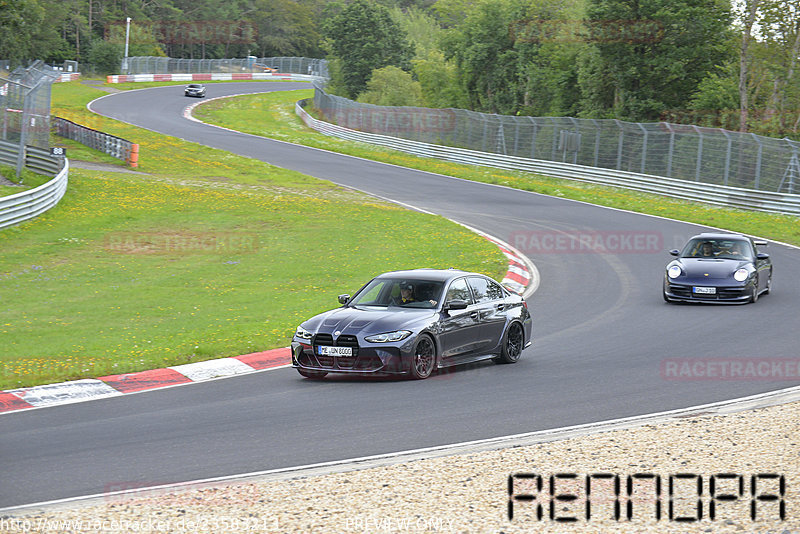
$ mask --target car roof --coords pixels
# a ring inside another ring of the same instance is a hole
[[[741,234],[737,234],[714,232],[705,232],[694,236],[690,239],[717,239],[740,240],[749,241],[750,238]]]
[[[389,272],[381,274],[376,278],[404,278],[414,280],[426,280],[447,281],[461,276],[470,275],[483,276],[476,273],[468,272],[456,269],[438,269],[420,268],[422,269],[404,270]]]

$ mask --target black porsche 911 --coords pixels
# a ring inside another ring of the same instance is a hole
[[[666,266],[663,285],[663,296],[665,301],[712,302],[728,302],[739,303],[756,302],[760,294],[768,294],[771,289],[773,267],[769,254],[758,251],[757,247],[767,245],[766,241],[756,241],[749,237],[737,234],[717,233],[704,233],[692,237],[681,251],[671,249],[670,254],[677,257]]]
[[[298,327],[291,343],[293,367],[304,377],[321,378],[330,373],[344,373],[366,375],[407,375],[416,379],[425,379],[438,368],[490,359],[500,363],[515,363],[531,342],[532,318],[523,299],[484,275],[457,270],[418,269],[385,273],[374,278],[353,295],[339,295],[340,307],[320,314],[304,322]]]

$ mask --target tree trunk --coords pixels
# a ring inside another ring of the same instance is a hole
[[[748,62],[749,58],[748,54],[749,44],[751,33],[755,20],[756,12],[759,0],[748,0],[746,4],[747,12],[747,16],[743,33],[740,54],[740,72],[738,90],[739,88],[740,110],[740,132],[747,132],[748,110],[748,90],[747,86],[748,70]]]
[[[791,82],[794,76],[794,72],[798,56],[800,53],[800,21],[799,19],[795,26],[795,39],[790,56],[790,60],[786,75],[784,82],[784,87],[780,96],[779,109],[780,127],[783,132],[786,128],[786,120],[787,120],[785,107],[786,105],[786,88]]]

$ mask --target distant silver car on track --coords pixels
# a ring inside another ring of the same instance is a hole
[[[201,84],[190,84],[185,87],[184,94],[186,96],[197,97],[201,97],[201,98],[206,96],[206,87]]]
[[[455,270],[418,269],[381,274],[362,287],[355,295],[339,295],[341,307],[320,314],[302,323],[297,329],[291,343],[293,367],[305,378],[321,378],[330,373],[342,373],[360,375],[406,375],[416,379],[425,379],[439,368],[489,359],[499,363],[516,363],[525,348],[531,345],[532,318],[522,297],[509,291],[492,279],[481,274]]]

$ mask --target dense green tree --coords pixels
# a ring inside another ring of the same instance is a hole
[[[488,112],[504,114],[514,114],[518,109],[521,91],[517,82],[518,64],[518,54],[512,34],[509,30],[513,23],[522,18],[519,6],[505,0],[483,0],[474,6],[462,23],[447,35],[443,44],[446,57],[455,61],[463,88],[469,99],[471,109]]]
[[[253,23],[257,31],[256,42],[258,53],[261,57],[274,56],[297,56],[316,57],[322,54],[319,45],[321,39],[314,21],[314,13],[311,7],[289,0],[257,0],[254,5],[255,10],[250,19]]]
[[[36,0],[0,0],[0,59],[9,61],[15,65],[23,64],[29,60],[38,59],[50,60],[64,55],[64,50],[69,48],[57,32],[57,21],[49,18],[48,11],[49,3]]]
[[[578,85],[578,57],[582,49],[586,47],[582,22],[584,5],[582,1],[538,0],[525,6],[524,18],[513,22],[511,28],[518,57],[517,77],[522,99],[516,111],[520,114],[539,116],[554,115],[574,115],[578,113],[579,93],[576,89]]]
[[[121,60],[123,56],[123,45],[109,41],[100,39],[96,39],[92,44],[88,54],[88,59],[95,72],[101,74],[115,74],[120,72]]]
[[[346,97],[356,98],[365,88],[373,70],[392,65],[409,70],[413,51],[403,31],[391,17],[388,9],[367,0],[354,0],[337,14],[326,20],[323,25],[323,33],[326,39],[330,58],[338,60],[342,68],[332,72],[333,87],[341,87]],[[341,76],[340,80],[334,77]]]
[[[423,106],[421,84],[414,80],[411,74],[395,66],[388,66],[373,71],[371,78],[367,84],[367,88],[359,97],[357,101],[382,106]]]
[[[605,84],[608,77],[613,89],[612,96],[601,90],[592,91],[592,95],[605,97],[603,101],[592,101],[592,106],[613,110],[615,117],[632,120],[657,120],[664,111],[683,108],[703,77],[726,58],[725,44],[730,32],[730,7],[725,0],[591,0],[586,13],[590,44],[598,49],[593,66],[598,84]],[[584,76],[583,83],[586,88],[591,81]]]
[[[469,100],[459,81],[458,72],[454,63],[446,60],[442,52],[438,50],[431,50],[423,57],[419,57],[413,60],[413,72],[420,84],[424,106],[435,108],[459,108],[464,109],[469,107]]]

